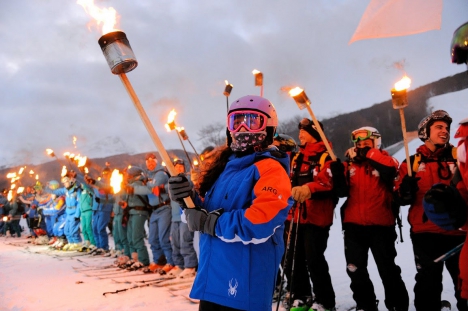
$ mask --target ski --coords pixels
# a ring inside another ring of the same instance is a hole
[[[193,284],[195,277],[191,278],[189,278],[183,279],[177,278],[170,280],[159,282],[154,284],[153,286],[158,287],[163,287],[175,285],[188,283]]]
[[[96,278],[101,279],[111,279],[127,277],[141,276],[142,274],[142,272],[138,270],[134,271],[123,270],[122,272],[114,274],[111,274],[103,276],[99,276]],[[124,271],[126,272],[123,272]]]
[[[139,278],[118,280],[112,279],[113,282],[118,283],[128,283],[126,284],[135,283],[147,283],[151,282],[162,281],[172,279],[175,277],[161,276],[150,276],[146,274],[144,274]]]
[[[74,272],[79,272],[94,271],[105,270],[113,268],[117,268],[117,266],[112,264],[113,265],[105,265],[90,267],[85,266],[85,267],[71,267],[76,271]]]
[[[171,286],[166,288],[170,291],[177,291],[185,289],[191,289],[193,285],[194,284],[186,283],[187,284],[182,283],[182,284]]]
[[[175,291],[170,291],[170,294],[174,296],[177,296],[182,297],[188,300],[193,303],[198,304],[199,304],[200,300],[192,298],[189,296],[190,292],[190,289],[183,289]]]
[[[130,290],[139,288],[148,287],[152,285],[152,283],[147,283],[145,284],[139,285],[135,285],[132,287],[130,287],[122,289],[116,290],[117,291],[105,292],[104,291],[103,296],[105,296],[109,294],[117,294],[121,292],[124,292]]]

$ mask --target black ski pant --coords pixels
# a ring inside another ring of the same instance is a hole
[[[443,262],[433,263],[433,261],[458,245],[465,241],[465,235],[447,235],[435,233],[411,233],[412,244],[417,272],[415,277],[416,283],[414,289],[415,297],[414,304],[417,311],[440,311],[440,305],[443,286],[442,282],[444,264],[453,281],[457,303],[457,307],[459,311],[468,311],[467,300],[460,298],[460,291],[458,287],[459,263],[459,252]]]
[[[409,306],[409,296],[405,285],[401,277],[401,270],[399,266],[395,264],[395,258],[397,254],[394,243],[397,238],[394,226],[365,226],[353,224],[343,224],[345,253],[347,265],[347,273],[351,279],[351,283],[350,287],[353,292],[353,297],[359,309],[367,311],[377,311],[376,298],[372,281],[370,279],[367,267],[369,250],[371,250],[373,256],[384,288],[385,298],[385,306],[390,310],[403,310],[407,311]]]
[[[203,300],[201,300],[199,306],[199,311],[242,311],[242,310],[220,305],[215,303]]]
[[[287,253],[285,272],[286,277],[288,281],[288,288],[293,298],[304,300],[305,297],[310,297],[312,292],[310,282],[312,282],[315,301],[321,304],[328,309],[335,307],[335,293],[333,288],[329,271],[329,267],[324,255],[327,245],[329,234],[330,226],[325,227],[321,227],[311,224],[299,224],[298,232],[296,241],[296,224],[295,222],[291,235],[290,248]],[[285,228],[285,232],[289,232],[289,228]],[[291,285],[291,277],[293,279]]]

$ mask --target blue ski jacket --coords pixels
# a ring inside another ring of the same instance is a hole
[[[198,272],[190,296],[197,299],[209,301],[236,309],[262,311],[271,311],[272,297],[277,273],[284,250],[283,235],[285,221],[293,201],[291,197],[291,185],[289,177],[289,157],[275,148],[239,157],[232,155],[223,171],[213,186],[206,194],[202,207],[210,212],[223,207],[224,212],[218,219],[215,229],[215,237],[201,233],[200,238],[200,255]]]

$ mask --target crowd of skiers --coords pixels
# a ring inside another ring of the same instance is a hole
[[[383,303],[389,311],[409,310],[409,294],[401,275],[401,269],[395,262],[396,225],[401,223],[399,208],[409,206],[408,220],[416,270],[414,292],[414,305],[417,311],[441,310],[442,274],[444,266],[452,278],[458,311],[468,311],[468,246],[464,245],[460,253],[456,252],[466,239],[468,200],[468,172],[466,164],[468,128],[468,119],[463,120],[454,136],[459,139],[458,148],[449,143],[452,118],[443,109],[432,112],[418,124],[418,137],[422,142],[417,151],[401,164],[382,148],[382,136],[375,127],[365,126],[352,131],[350,135],[354,146],[347,150],[343,161],[331,154],[321,123],[305,118],[299,122],[299,145],[290,136],[276,133],[278,118],[273,104],[265,98],[251,95],[238,98],[230,105],[227,118],[226,146],[218,147],[207,154],[200,170],[188,177],[183,161],[173,163],[180,168],[180,174],[172,177],[163,169],[158,169],[155,154],[146,155],[146,169],[135,166],[126,169],[122,191],[114,195],[109,184],[110,169],[103,171],[100,180],[86,176],[78,183],[79,174],[70,171],[61,180],[63,188],[54,180],[44,186],[39,183],[11,203],[2,201],[9,231],[20,235],[19,220],[23,213],[17,206],[23,204],[30,207],[23,211],[36,235],[59,238],[65,236],[67,243],[53,242],[64,250],[89,250],[95,254],[110,255],[106,228],[113,213],[113,237],[122,267],[166,274],[197,275],[190,296],[200,300],[200,311],[271,310],[274,295],[291,311],[336,311],[336,296],[325,256],[330,229],[339,198],[347,198],[340,210],[347,272],[357,311],[377,311],[378,303],[367,267],[371,250],[384,288],[385,299]],[[455,32],[452,50],[452,62],[468,63],[468,22]],[[199,254],[198,259],[193,246],[194,232],[199,232]],[[144,241],[146,221],[149,229],[148,239],[152,255],[151,259]],[[39,226],[33,214],[42,209]],[[189,197],[196,207],[186,206]],[[186,221],[181,222],[181,207]],[[85,242],[81,239],[80,226]]]
[[[178,203],[170,200],[167,191],[168,174],[165,168],[159,167],[154,153],[148,153],[145,160],[146,167],[133,166],[123,169],[122,190],[115,194],[110,184],[111,170],[107,163],[100,176],[96,179],[70,170],[61,178],[62,188],[57,180],[51,180],[44,185],[38,181],[31,187],[26,187],[22,193],[15,194],[9,202],[6,198],[6,193],[0,196],[0,212],[4,217],[0,223],[2,227],[0,232],[5,235],[20,237],[22,229],[19,224],[21,218],[25,218],[29,227],[27,235],[33,244],[48,245],[52,249],[85,252],[94,255],[110,256],[118,258],[117,262],[121,268],[132,270],[140,269],[148,273],[170,274],[171,276],[190,277],[195,275],[198,264],[197,256],[193,243],[194,233],[189,231],[187,225],[181,221],[181,210]],[[174,166],[179,174],[187,174],[184,159],[174,159]],[[109,248],[109,232],[113,236],[115,248]],[[145,242],[146,237],[151,249],[151,259]]]

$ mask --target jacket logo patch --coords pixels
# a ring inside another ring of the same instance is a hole
[[[232,296],[236,297],[237,293],[237,291],[238,283],[236,279],[232,279],[229,281],[228,296]]]
[[[266,187],[266,186],[262,188],[262,191],[266,191],[274,193],[275,195],[277,194],[277,190],[275,188],[271,187]]]

